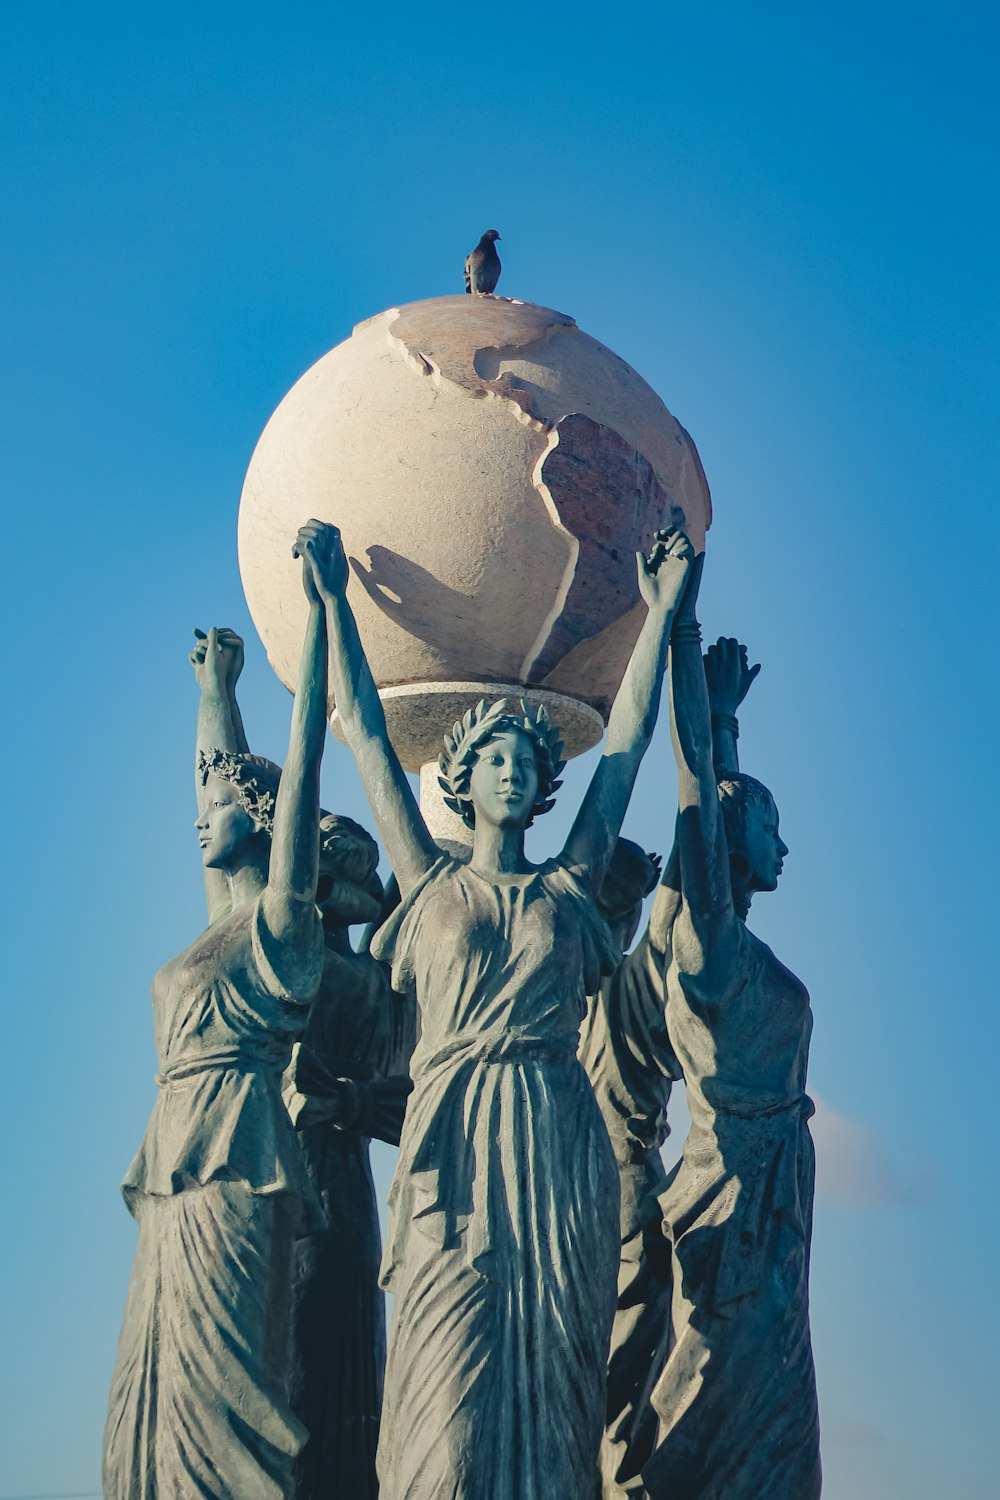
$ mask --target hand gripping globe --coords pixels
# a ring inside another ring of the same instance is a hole
[[[277,408],[256,446],[245,481],[239,515],[239,565],[251,614],[278,678],[293,691],[308,607],[290,541],[310,516],[339,525],[351,569],[349,596],[399,759],[412,772],[437,758],[445,732],[482,697],[510,696],[545,705],[564,736],[566,755],[578,754],[598,741],[644,616],[633,557],[661,526],[680,526],[700,551],[712,516],[708,485],[693,441],[642,377],[563,313],[506,298],[438,297],[389,310],[363,323],[303,375]]]

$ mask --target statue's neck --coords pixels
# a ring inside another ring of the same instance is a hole
[[[472,867],[484,875],[528,873],[532,868],[524,855],[524,828],[500,828],[484,822],[477,822],[473,839]]]
[[[738,917],[745,922],[748,916],[754,891],[748,886],[740,886],[733,889],[732,896],[734,908]]]
[[[227,872],[229,881],[232,906],[233,911],[252,904],[265,888],[267,883],[267,875],[265,870],[255,863],[251,862],[233,871]]]

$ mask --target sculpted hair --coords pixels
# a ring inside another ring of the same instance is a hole
[[[546,709],[541,707],[536,710],[522,699],[515,709],[508,708],[508,699],[498,699],[491,706],[483,699],[453,726],[452,734],[445,736],[444,749],[439,758],[439,782],[446,806],[461,816],[468,827],[475,827],[475,812],[470,791],[472,771],[481,749],[500,733],[515,731],[525,734],[533,744],[539,781],[538,797],[525,824],[530,827],[535,817],[550,810],[554,803],[553,794],[562,784],[559,777],[566,764],[562,757],[563,744],[558,729],[550,723]]]
[[[597,904],[605,918],[612,925],[633,911],[655,887],[659,879],[661,864],[660,855],[648,853],[630,839],[618,838],[609,866],[596,897]]]
[[[772,794],[764,784],[752,777],[743,773],[733,773],[719,778],[717,784],[727,842],[731,849],[740,847],[744,838],[747,810],[752,804],[766,807],[773,802]]]
[[[384,893],[382,882],[376,873],[379,856],[378,846],[370,834],[359,824],[348,817],[323,812],[320,821],[320,841],[318,902],[326,911],[331,912],[346,925],[374,920],[379,914]]]
[[[320,871],[318,898],[325,909],[332,909],[345,925],[374,920],[381,908],[383,885],[376,872],[379,856],[378,845],[363,827],[350,818],[321,812],[319,861]],[[264,756],[217,750],[200,753],[198,767],[202,785],[213,774],[234,787],[240,804],[267,837],[272,836],[277,793],[282,769]]]
[[[199,753],[198,772],[203,786],[212,774],[232,785],[237,793],[240,804],[262,831],[270,837],[273,831],[275,804],[282,769],[267,758],[246,753],[232,752],[216,749]]]

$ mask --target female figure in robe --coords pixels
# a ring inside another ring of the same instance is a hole
[[[525,859],[524,830],[555,788],[561,747],[542,710],[481,704],[447,741],[441,769],[450,800],[473,828],[472,860],[460,865],[434,845],[386,734],[384,716],[346,597],[347,567],[343,554],[316,582],[327,603],[333,683],[339,713],[400,886],[403,902],[377,936],[372,951],[391,963],[394,989],[416,991],[422,1033],[411,1064],[413,1082],[391,1197],[392,1227],[383,1262],[383,1283],[395,1293],[379,1454],[381,1500],[576,1500],[592,1491],[604,1417],[605,1366],[615,1302],[618,1255],[618,1177],[605,1130],[576,1050],[586,995],[620,958],[595,902],[655,719],[669,627],[687,575],[692,548],[679,533],[659,534],[650,560],[640,559],[639,586],[649,611],[610,718],[606,749],[560,857],[535,867]],[[313,522],[302,538],[325,530]]]
[[[659,1152],[668,1134],[667,1105],[680,1069],[668,1039],[665,1012],[665,971],[669,958],[671,925],[679,901],[676,850],[661,878],[658,859],[627,839],[619,839],[597,901],[622,955],[614,972],[602,979],[599,989],[590,996],[580,1035],[579,1058],[588,1075],[614,1151],[621,1190],[618,1296],[609,1356],[606,1428],[601,1447],[599,1493],[603,1500],[619,1500],[644,1493],[640,1472],[655,1443],[656,1421],[648,1396],[670,1348],[670,1258],[663,1238],[657,1195],[666,1176]],[[656,892],[645,933],[629,952],[642,912],[643,900],[655,886]]]
[[[390,990],[386,968],[350,944],[350,925],[375,920],[383,905],[376,843],[366,831],[350,819],[324,812],[320,817],[317,901],[324,937],[322,979],[281,1087],[324,1218],[303,1224],[292,1254],[291,1343],[289,1354],[289,1395],[292,1409],[309,1434],[295,1462],[295,1500],[325,1500],[339,1492],[358,1500],[374,1500],[377,1490],[375,1466],[385,1358],[384,1296],[377,1283],[382,1240],[368,1151],[372,1135],[397,1143],[409,1087],[407,1067],[413,1044],[414,1006]],[[190,655],[202,687],[199,742],[244,755],[250,752],[235,691],[243,661],[243,642],[226,629],[201,638]],[[222,672],[205,673],[209,644],[220,656]]]
[[[745,925],[753,894],[775,889],[787,848],[778,834],[778,813],[769,791],[750,776],[713,769],[710,711],[694,609],[697,578],[673,631],[670,659],[671,714],[679,779],[678,841],[683,899],[673,925],[667,997],[668,1030],[686,1082],[691,1124],[683,1155],[659,1199],[674,1262],[673,1348],[652,1396],[659,1419],[659,1445],[643,1472],[651,1500],[817,1500],[821,1489],[816,1392],[808,1320],[808,1268],[815,1161],[807,1122],[813,1110],[804,1088],[812,1016],[805,987]]]
[[[658,1426],[650,1395],[665,1366],[672,1344],[672,1267],[658,1198],[667,1180],[660,1152],[669,1132],[667,1109],[672,1087],[682,1074],[667,1032],[666,975],[670,964],[672,927],[680,902],[680,866],[676,843],[657,884],[658,860],[628,840],[619,839],[597,902],[626,956],[589,1000],[578,1049],[615,1150],[621,1186],[621,1253],[617,1306],[609,1358],[607,1422],[600,1458],[602,1500],[624,1500],[646,1494],[642,1470],[655,1448]],[[712,720],[713,756],[717,774],[738,772],[736,712],[760,668],[748,669],[745,650],[736,641],[721,641],[707,650],[704,661]],[[643,938],[628,952],[641,916],[643,898],[657,886]]]
[[[310,1433],[296,1466],[296,1500],[375,1500],[378,1491],[375,1467],[385,1364],[385,1297],[378,1284],[381,1238],[368,1149],[373,1136],[397,1145],[410,1087],[407,1069],[414,1042],[415,1010],[411,1000],[392,991],[386,967],[350,943],[349,925],[378,917],[384,892],[376,872],[378,850],[373,838],[349,818],[324,814],[320,826],[320,872],[318,897],[325,942],[323,977],[301,1041],[295,1046],[282,1090],[325,1214],[325,1226],[298,1238],[293,1256],[292,1405]]]
[[[160,1089],[142,1146],[123,1182],[125,1200],[138,1222],[139,1238],[113,1380],[104,1451],[105,1500],[169,1500],[194,1493],[208,1500],[291,1500],[294,1463],[306,1433],[287,1404],[286,1377],[291,1251],[297,1229],[319,1211],[280,1092],[281,1074],[320,980],[324,942],[316,906],[319,765],[325,737],[327,649],[324,615],[313,595],[285,770],[279,782],[272,763],[217,747],[200,749],[198,827],[211,922],[202,936],[157,974],[152,988]],[[213,630],[200,671],[219,680],[232,666],[232,653]]]

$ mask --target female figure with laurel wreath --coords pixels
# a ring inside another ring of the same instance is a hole
[[[160,1063],[159,1092],[142,1145],[123,1182],[125,1200],[138,1222],[139,1237],[112,1386],[104,1449],[105,1500],[166,1500],[195,1493],[207,1500],[289,1500],[294,1493],[293,1465],[307,1434],[287,1403],[286,1379],[291,1253],[297,1229],[322,1218],[280,1091],[281,1074],[320,982],[325,944],[316,905],[319,835],[319,768],[325,737],[327,650],[325,619],[318,596],[307,587],[311,605],[284,773],[264,759],[203,741],[207,712],[199,715],[199,815],[196,823],[206,876],[210,926],[192,945],[158,972],[153,983],[154,1026]],[[232,667],[232,651],[213,630],[198,674],[220,677]]]
[[[524,832],[534,816],[549,809],[561,766],[561,742],[542,711],[500,702],[476,707],[447,740],[440,766],[448,800],[474,829],[471,861],[460,865],[435,846],[387,736],[384,716],[346,596],[347,564],[336,530],[313,521],[300,532],[299,548],[315,543],[314,584],[326,602],[333,684],[339,715],[400,886],[403,901],[375,939],[372,951],[392,964],[394,989],[416,991],[422,1033],[411,1064],[413,1083],[390,1200],[393,1222],[383,1261],[383,1283],[396,1294],[379,1452],[381,1500],[575,1500],[591,1492],[603,1426],[606,1359],[616,1296],[619,1233],[617,1170],[605,1129],[576,1051],[586,996],[621,956],[595,903],[655,721],[671,622],[684,589],[693,549],[681,533],[658,533],[650,559],[638,558],[639,588],[649,610],[611,715],[605,751],[561,855],[536,867],[524,857]]]
[[[391,991],[386,968],[350,942],[350,925],[377,919],[385,896],[377,872],[379,852],[373,837],[349,818],[321,812],[317,901],[324,934],[323,975],[303,1032],[284,1075],[281,1089],[326,1221],[298,1235],[293,1252],[289,1396],[291,1407],[310,1435],[295,1465],[295,1500],[321,1500],[340,1492],[356,1500],[373,1500],[378,1491],[375,1466],[385,1358],[385,1307],[378,1281],[381,1235],[369,1154],[371,1136],[397,1144],[410,1085],[407,1071],[415,1020],[413,1003]],[[251,754],[235,692],[243,664],[243,641],[234,631],[223,629],[199,636],[190,656],[201,689],[197,742],[199,754],[219,749],[242,756]],[[229,883],[220,871],[206,870],[206,883],[216,885],[217,916],[231,910]]]

